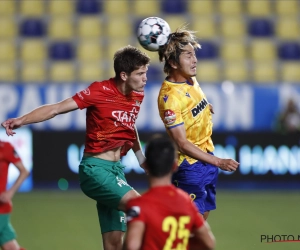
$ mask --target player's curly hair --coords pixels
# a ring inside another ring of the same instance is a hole
[[[163,46],[161,46],[158,52],[160,62],[165,62],[164,69],[165,74],[169,74],[172,68],[170,62],[172,62],[178,65],[180,65],[179,58],[180,55],[183,50],[183,47],[187,45],[187,44],[191,44],[195,49],[197,49],[201,48],[201,46],[196,40],[195,31],[188,30],[185,25],[182,26],[178,28],[177,28],[175,32],[174,32],[169,35],[167,43]]]

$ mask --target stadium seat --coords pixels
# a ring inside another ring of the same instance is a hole
[[[259,61],[276,61],[277,59],[277,53],[275,43],[274,45],[274,40],[270,39],[271,40],[263,39],[255,39],[257,40],[252,40],[250,44],[250,57],[252,60]]]
[[[187,22],[186,18],[182,15],[166,15],[162,17],[169,25],[170,26],[171,32],[175,32],[175,30],[179,27],[183,25],[187,25],[188,22]]]
[[[249,79],[248,68],[246,62],[230,62],[232,63],[226,62],[224,65],[224,80],[228,80],[237,83],[243,83],[248,81]]]
[[[135,17],[140,18],[144,18],[152,16],[157,16],[160,12],[160,8],[159,1],[131,1],[133,13],[135,13]]]
[[[278,79],[277,74],[278,70],[276,66],[276,63],[272,62],[264,63],[266,62],[260,62],[258,63],[254,63],[253,67],[253,71],[252,74],[253,78],[252,80],[257,83],[266,83],[273,84],[277,83]]]
[[[199,42],[201,46],[201,49],[197,49],[196,51],[196,55],[198,60],[203,60],[214,59],[218,57],[218,50],[217,46],[214,42],[206,41],[202,41],[200,40]]]
[[[91,15],[100,14],[100,13],[102,10],[102,1],[94,0],[79,0],[77,1],[76,10],[78,14],[84,14]]]
[[[285,63],[281,63],[280,70],[281,68],[280,74],[281,78],[280,80],[284,82],[292,82],[299,83],[300,81],[300,63],[298,62],[283,62]]]
[[[74,14],[74,10],[75,6],[74,7],[74,2],[70,1],[52,0],[53,1],[48,1],[49,7],[49,15],[54,16],[62,16],[60,15],[66,16]]]
[[[54,42],[50,45],[49,50],[49,58],[52,60],[72,60],[74,56],[73,46],[72,46],[71,42],[66,42],[62,41],[64,42]]]
[[[239,15],[243,13],[242,5],[242,1],[234,0],[225,1],[218,1],[218,12],[222,15],[231,15],[229,16],[235,15]]]
[[[244,37],[246,32],[245,21],[242,16],[226,17],[224,16],[221,20],[220,24],[220,28],[221,34],[224,39],[238,38],[242,38]]]
[[[20,79],[22,83],[45,83],[47,80],[46,72],[46,68],[44,64],[40,63],[26,63],[22,65],[21,70],[21,79]]]
[[[196,16],[203,15],[207,15],[207,16],[211,15],[212,16],[215,12],[215,8],[214,4],[216,4],[212,1],[187,1],[187,7],[188,13],[192,14]]]
[[[254,37],[268,37],[273,36],[274,32],[274,29],[272,21],[269,19],[261,18],[259,19],[253,19],[249,22],[248,31],[249,35],[253,36]]]
[[[22,16],[29,17],[41,17],[44,15],[45,9],[45,3],[44,1],[28,0],[24,1],[19,1],[20,5],[20,10],[19,14]]]
[[[221,78],[220,71],[220,66],[217,61],[212,60],[210,61],[202,61],[197,63],[197,79],[200,84],[203,83],[217,83],[219,82]]]
[[[261,1],[247,1],[245,2],[247,7],[247,14],[251,16],[259,17],[268,16],[272,14],[271,9],[271,1],[269,0],[265,0]]]
[[[217,33],[216,26],[214,18],[208,17],[203,17],[193,16],[191,26],[189,27],[192,31],[193,30],[198,32],[195,34],[199,39],[213,39],[217,37]]]
[[[300,30],[299,21],[297,17],[279,17],[278,19],[277,17],[276,34],[279,39],[283,39],[287,40],[288,39],[298,39],[300,35]]]
[[[10,63],[4,62],[6,63],[0,63],[0,82],[4,83],[11,82],[15,82],[17,79],[17,72],[15,63]]]
[[[45,35],[45,27],[42,19],[34,18],[30,18],[22,21],[20,29],[20,32],[21,36],[28,37],[40,37]]]
[[[296,42],[285,42],[281,43],[278,47],[278,55],[281,60],[300,60],[300,44],[297,40]]]
[[[119,38],[126,38],[131,37],[133,33],[131,27],[132,27],[131,20],[126,16],[121,16],[115,17],[111,16],[106,24],[105,26],[104,24],[105,29],[105,33],[110,39]]]
[[[225,61],[237,61],[246,60],[247,55],[247,51],[246,47],[244,43],[238,40],[233,40],[235,41],[225,41],[220,48],[221,50],[221,58]]]
[[[60,39],[60,40],[65,39],[73,39],[74,37],[74,28],[73,21],[71,18],[59,17],[54,17],[56,18],[52,18],[48,24],[48,38],[51,39],[55,40]]]
[[[96,38],[98,39],[102,37],[103,31],[101,25],[101,20],[96,16],[83,16],[78,18],[77,32],[78,36],[79,39],[88,38]]]
[[[54,62],[56,63],[52,63],[49,70],[50,74],[49,79],[51,83],[71,83],[75,81],[76,79],[76,73],[74,64],[71,62]]]
[[[24,62],[42,62],[47,59],[47,51],[45,41],[44,39],[23,39],[20,45],[20,59]]]
[[[100,65],[102,64],[98,62],[96,63],[84,63],[80,64],[80,66],[78,70],[78,77],[80,82],[85,83],[90,83],[97,80],[103,80],[104,78],[103,71],[103,65]]]
[[[299,11],[299,1],[297,0],[290,0],[288,1],[276,1],[274,2],[275,6],[276,14],[279,15],[285,16],[298,15]]]
[[[131,9],[129,5],[129,1],[127,0],[115,0],[113,1],[103,1],[103,11],[108,15],[124,15],[128,14],[130,9]]]
[[[163,13],[168,14],[185,14],[187,9],[187,1],[183,0],[162,0],[161,3],[161,9]]]
[[[99,40],[94,41],[94,40],[83,40],[78,44],[77,49],[77,59],[82,62],[98,62],[98,63],[102,60],[103,56],[103,49],[101,44],[99,41]]]
[[[16,59],[16,47],[15,43],[9,40],[0,40],[0,62],[2,63],[9,62],[7,63],[14,62]]]
[[[13,16],[16,12],[16,2],[14,1],[0,1],[0,16],[2,17],[6,16],[10,17],[14,17]]]
[[[15,39],[15,37],[17,33],[17,28],[15,19],[10,17],[2,17],[2,15],[1,14],[0,21],[0,39]]]

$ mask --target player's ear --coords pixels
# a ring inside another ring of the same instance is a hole
[[[169,59],[169,63],[173,69],[177,69],[177,65],[174,61],[170,60]]]
[[[120,73],[120,78],[124,81],[126,81],[128,77],[126,73],[123,71]]]

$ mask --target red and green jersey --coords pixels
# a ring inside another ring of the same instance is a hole
[[[8,178],[8,172],[9,164],[12,163],[16,163],[22,160],[20,158],[14,149],[14,147],[8,142],[0,141],[0,193],[6,191],[6,187]],[[0,202],[0,214],[3,214],[10,213],[12,209],[12,204],[10,203],[4,203]]]
[[[190,233],[204,224],[204,220],[191,200],[188,194],[172,185],[167,186],[153,187],[140,197],[130,200],[127,205],[127,220],[128,224],[134,221],[142,221],[145,225],[145,231],[141,250],[181,249],[188,249],[188,245]]]
[[[86,89],[75,94],[73,98],[80,109],[87,108],[86,117],[86,131],[85,152],[92,153],[99,153],[119,147],[122,147],[121,155],[125,155],[132,146],[136,138],[134,127],[144,96],[144,92],[139,92],[133,91],[128,95],[123,95],[116,87],[115,79],[113,78],[100,82],[94,82]]]

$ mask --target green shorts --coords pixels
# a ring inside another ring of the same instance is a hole
[[[121,211],[118,210],[118,206],[122,197],[128,192],[134,189],[128,185],[123,171],[125,167],[120,161],[114,162],[92,157],[83,157],[79,166],[79,172],[80,186],[83,192],[89,197],[97,201],[97,210],[102,234],[111,231],[121,231],[125,232],[127,228],[126,225],[125,214]]]
[[[15,231],[10,222],[10,214],[0,214],[0,246],[2,246],[6,243],[12,240],[16,239],[16,235]]]

